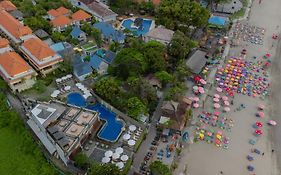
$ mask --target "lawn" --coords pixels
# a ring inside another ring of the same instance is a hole
[[[19,135],[14,132],[10,129],[5,127],[0,129],[0,174],[11,175],[41,175],[46,174],[50,175],[55,174],[55,173],[51,166],[46,162],[42,156],[42,155],[39,150],[33,150],[33,152],[37,152],[39,154],[33,154],[25,153],[21,149],[23,142],[23,138]]]

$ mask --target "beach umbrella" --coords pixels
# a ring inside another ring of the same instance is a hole
[[[262,111],[258,112],[259,117],[263,118],[264,116],[264,112],[260,112]]]
[[[216,89],[217,92],[222,92],[222,88],[218,87]]]
[[[194,80],[197,84],[201,79],[201,77],[199,76],[194,76]]]
[[[204,85],[208,84],[207,83],[204,79],[200,79],[200,83]]]
[[[60,90],[55,90],[54,89],[53,94],[60,94]]]
[[[194,108],[198,108],[199,106],[199,104],[198,103],[194,103],[193,106]]]
[[[250,165],[247,166],[248,171],[254,171],[254,167]]]
[[[218,134],[216,136],[217,139],[221,140],[222,136]]]
[[[224,110],[225,112],[229,112],[230,110],[230,108],[229,107],[225,107]]]
[[[217,134],[222,135],[222,131],[220,129],[217,133]]]
[[[268,53],[264,56],[269,57],[272,55]]]
[[[77,83],[75,84],[77,87],[83,85],[81,83]]]
[[[109,150],[104,153],[105,157],[111,157],[113,155],[113,151]]]
[[[220,112],[218,111],[214,111],[214,115],[219,116]]]
[[[199,97],[195,97],[192,99],[196,102],[200,101],[199,100]]]
[[[58,95],[53,93],[50,95],[52,98],[56,98]]]
[[[193,90],[196,91],[198,90],[198,86],[193,86]]]
[[[60,83],[62,81],[59,77],[57,80],[56,78],[56,83]]]
[[[214,108],[217,108],[215,109],[220,108],[220,104],[216,103],[214,103]]]
[[[258,107],[260,110],[264,110],[265,106],[266,105],[261,104],[260,103]]]
[[[108,157],[103,157],[102,159],[102,163],[109,163],[110,162],[110,158]]]
[[[213,120],[217,120],[219,118],[217,116],[213,116],[212,118]]]
[[[124,150],[122,149],[124,148],[119,147],[118,146],[115,150],[116,153],[121,154],[122,154]]]
[[[278,125],[277,124],[277,122],[273,120],[271,120],[267,122],[269,123],[267,124],[274,126]]]
[[[112,157],[115,161],[116,160],[120,158],[120,154],[116,153],[113,153]]]
[[[130,131],[135,131],[136,130],[136,126],[134,125],[130,125],[129,128]]]
[[[258,129],[256,131],[255,129],[255,134],[260,135],[262,134],[262,130]]]
[[[225,102],[226,100],[227,102],[228,98],[227,96],[223,96],[222,98]]]
[[[204,88],[203,87],[199,87],[198,89],[199,93],[204,94],[205,92]]]
[[[132,139],[128,141],[128,145],[130,146],[134,146],[135,144],[135,140],[132,140]]]
[[[214,103],[215,102],[219,102],[219,99],[217,98],[213,98]]]
[[[61,77],[62,82],[63,81],[67,79],[67,77],[65,76],[63,77]]]
[[[218,94],[214,94],[215,99],[216,98],[220,98],[220,95]]]
[[[115,164],[117,165],[116,166],[120,169],[124,168],[124,163],[123,162],[119,162]]]
[[[65,86],[64,89],[66,91],[70,90],[72,88],[69,86]]]
[[[123,137],[124,140],[129,140],[131,136],[130,134],[124,134]]]
[[[127,161],[129,157],[126,155],[122,155],[120,159],[123,161]]]
[[[224,101],[224,105],[229,106],[230,104],[228,101]]]
[[[71,76],[73,75],[69,74],[65,76],[68,78],[68,79],[73,77]]]
[[[256,126],[260,128],[261,127],[263,126],[261,122],[257,121],[259,122],[256,122]]]

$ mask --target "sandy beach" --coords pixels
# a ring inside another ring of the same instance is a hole
[[[247,60],[254,56],[261,57],[266,53],[271,53],[273,63],[270,70],[271,76],[271,92],[270,97],[265,100],[250,97],[238,94],[235,95],[234,104],[231,108],[231,110],[226,117],[233,119],[235,124],[231,132],[226,134],[230,139],[229,149],[225,150],[221,148],[217,148],[214,144],[208,144],[205,142],[200,142],[189,145],[183,151],[179,165],[174,174],[177,175],[181,174],[194,175],[218,175],[222,170],[224,175],[251,175],[255,173],[257,175],[280,175],[280,160],[276,159],[281,157],[281,137],[276,133],[281,133],[281,110],[280,106],[281,100],[281,95],[280,91],[281,83],[281,46],[280,42],[272,40],[272,33],[280,34],[281,26],[281,0],[262,0],[261,4],[256,0],[254,0],[251,10],[249,18],[247,22],[251,25],[262,27],[266,29],[263,46],[245,43],[240,46],[230,49],[229,55],[234,56],[238,56],[243,48],[247,49]],[[270,119],[275,119],[279,124],[276,128],[265,125],[263,128],[264,133],[258,140],[255,146],[249,145],[249,139],[253,137],[253,130],[252,125],[258,120],[265,123]],[[257,112],[257,106],[262,103],[266,105],[267,109],[265,111],[266,117],[262,119],[258,119],[254,116]],[[264,155],[254,155],[255,161],[249,162],[246,157],[250,154],[252,148],[256,148],[264,152]],[[240,111],[234,113],[234,109],[242,103],[247,107]],[[247,165],[253,165],[256,170],[252,173],[247,170]],[[196,109],[194,112],[195,116],[203,109]],[[211,108],[210,104],[206,104],[205,108]],[[214,94],[214,89],[209,92],[210,95]],[[186,166],[187,172],[183,173]],[[272,149],[276,150],[272,153]]]

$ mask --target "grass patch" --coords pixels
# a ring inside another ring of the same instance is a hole
[[[122,172],[122,174],[127,175],[130,169],[133,162],[133,159],[128,159],[128,161],[126,163]]]
[[[80,47],[86,51],[89,51],[93,50],[97,47],[96,43],[92,42],[90,42]]]
[[[0,174],[13,175],[25,174],[32,175],[39,175],[37,174],[44,175],[42,174],[49,175],[56,174],[54,170],[51,167],[44,159],[39,149],[37,148],[34,150],[29,150],[33,152],[33,154],[29,154],[24,152],[22,149],[23,140],[24,138],[20,135],[16,133],[12,130],[8,128],[4,128],[0,129],[0,140],[1,138],[0,145]],[[34,148],[34,143],[32,143],[31,147]],[[22,131],[26,134],[27,131]]]

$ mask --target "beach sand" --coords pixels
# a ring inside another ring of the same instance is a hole
[[[191,175],[219,175],[221,170],[226,175],[248,175],[252,174],[247,169],[247,165],[253,165],[255,169],[254,173],[258,175],[280,175],[280,170],[278,169],[277,154],[280,159],[281,153],[281,137],[276,133],[281,133],[281,95],[280,91],[281,83],[281,44],[277,47],[277,41],[273,41],[271,37],[273,33],[280,33],[281,29],[281,0],[263,0],[260,5],[257,0],[254,0],[249,19],[248,24],[266,28],[263,46],[245,43],[241,46],[230,49],[230,55],[238,55],[242,48],[247,48],[247,58],[250,58],[254,56],[261,57],[268,51],[274,59],[271,72],[272,86],[272,96],[264,101],[257,98],[253,98],[242,95],[235,95],[234,106],[227,116],[233,119],[235,123],[231,133],[224,132],[230,137],[230,144],[228,150],[218,148],[212,144],[208,144],[205,142],[197,142],[186,147],[183,152],[177,168],[174,174],[178,175],[184,172],[185,166],[187,170],[184,174]],[[277,121],[280,125],[274,128],[266,125],[263,128],[264,133],[259,139],[255,146],[249,145],[249,139],[254,138],[253,134],[254,130],[251,126],[257,121],[261,121],[264,123],[269,120],[269,116]],[[268,108],[265,110],[266,116],[263,120],[254,116],[257,111],[257,106],[261,103],[265,104]],[[252,154],[250,152],[251,148],[257,148],[265,153],[264,156]],[[242,103],[246,104],[246,109],[236,112],[233,111],[234,107]],[[250,163],[246,158],[247,154],[254,155],[255,160]],[[274,149],[274,154],[270,151]],[[276,48],[278,51],[275,56]],[[198,113],[198,109],[194,114]],[[209,95],[214,94],[210,92]]]

